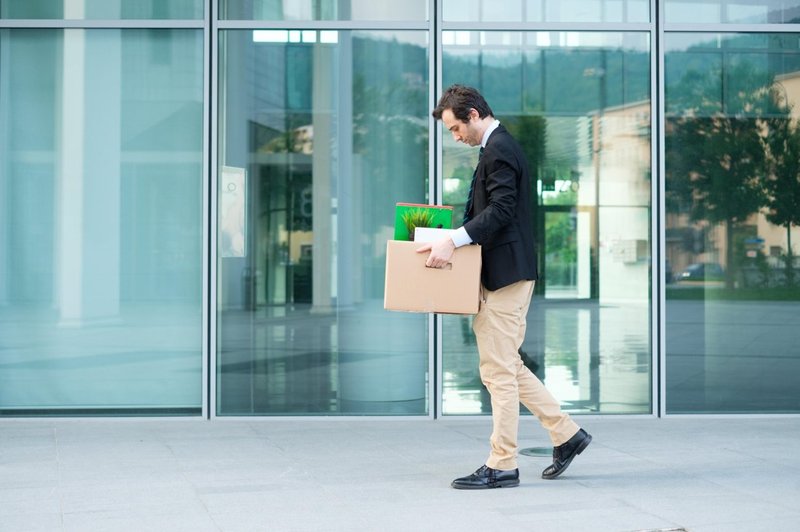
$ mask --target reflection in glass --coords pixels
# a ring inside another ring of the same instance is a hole
[[[800,51],[797,34],[711,35],[679,36],[684,47],[672,46],[667,57],[666,183],[667,225],[667,412],[698,412],[799,411],[800,403],[795,384],[800,370],[800,357],[795,346],[800,292],[796,246],[800,232],[800,129],[797,122],[800,97]]]
[[[6,413],[199,413],[201,405],[201,373],[203,118],[202,30],[34,30],[0,30],[0,116],[0,302],[0,410]]]
[[[145,19],[161,20],[166,19],[204,19],[204,0],[38,0],[5,0],[0,3],[0,18],[15,19],[92,19],[96,20]]]
[[[795,0],[665,0],[665,22],[670,23],[707,23],[754,24],[796,24],[800,19],[800,1]]]
[[[561,22],[587,23],[618,22],[645,23],[650,21],[650,0],[505,0],[501,2],[494,0],[443,0],[443,21],[464,22]]]
[[[528,317],[528,331],[522,347],[523,362],[574,412],[650,412],[650,111],[649,45],[646,33],[462,32],[445,45],[443,59],[443,86],[458,82],[476,86],[485,95],[496,116],[522,144],[539,197],[535,207],[540,277]],[[478,413],[488,411],[488,395],[481,385],[470,317],[444,317],[444,414]],[[444,202],[463,210],[477,152],[443,137]]]
[[[426,32],[308,31],[299,32],[224,31],[221,50],[220,183],[231,182],[223,176],[242,175],[245,228],[238,230],[227,223],[233,218],[222,212],[219,220],[217,402],[219,414],[423,414],[427,412],[428,347],[426,315],[383,311],[383,295],[386,241],[393,237],[394,206],[397,201],[421,203],[426,201],[428,158],[428,53]],[[244,236],[242,246],[230,246],[225,233]],[[224,202],[227,188],[218,190]]]
[[[406,0],[394,2],[381,2],[373,0],[343,0],[329,1],[307,0],[220,0],[220,18],[231,20],[314,21],[344,20],[363,21],[428,21],[428,0]]]

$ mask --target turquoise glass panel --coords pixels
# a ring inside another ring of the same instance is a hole
[[[253,0],[220,0],[220,18],[236,20],[308,21],[333,21],[337,20],[368,21],[427,21],[429,17],[428,0],[381,1],[369,0]]]
[[[665,23],[730,24],[797,24],[800,20],[800,2],[795,0],[664,0]]]
[[[195,30],[156,30],[6,29],[0,31],[0,255],[0,412],[5,413],[91,414],[96,413],[200,413],[202,391],[201,373],[203,121],[203,34]]]
[[[800,102],[800,34],[723,34],[671,33],[667,35],[665,147],[666,183],[666,407],[668,413],[697,413],[800,412],[797,383],[800,372],[800,351],[797,347],[797,331],[800,326],[800,228],[800,129],[797,124]]]
[[[394,204],[427,202],[429,122],[428,40],[426,32],[398,31],[230,30],[221,34],[218,199],[217,411],[220,415],[426,415],[429,403],[428,315],[384,311],[383,303],[387,241],[394,236]]]
[[[495,0],[443,0],[443,19],[447,22],[523,22],[622,23],[646,23],[650,21],[650,0],[505,0],[500,2]]]
[[[154,20],[173,19],[204,19],[204,0],[3,0],[0,4],[0,18],[13,19],[85,19],[107,20],[128,19],[150,19]]]

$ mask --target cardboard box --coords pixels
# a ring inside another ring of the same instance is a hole
[[[479,245],[468,245],[456,249],[450,267],[442,269],[425,267],[428,253],[417,253],[416,250],[424,244],[417,242],[390,240],[387,245],[384,309],[391,310],[430,313],[463,314],[476,314],[478,310],[480,291],[481,249]]]

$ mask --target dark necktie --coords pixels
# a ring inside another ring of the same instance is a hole
[[[466,203],[462,225],[467,223],[471,219],[470,212],[472,207],[473,199],[474,187],[476,179],[477,173],[477,164],[472,177],[472,179],[468,193],[468,198]],[[482,146],[479,151],[479,162],[483,155],[484,149]]]

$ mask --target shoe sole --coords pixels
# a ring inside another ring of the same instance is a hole
[[[492,485],[468,486],[470,485],[458,485],[454,483],[451,484],[451,487],[455,489],[473,490],[488,489],[500,488],[505,487],[514,487],[519,485],[519,479],[513,480],[498,481]]]
[[[576,451],[572,456],[565,464],[562,468],[555,473],[549,476],[542,475],[542,478],[547,479],[554,479],[561,475],[566,470],[577,455],[581,454],[592,441],[592,436],[587,433],[587,436],[579,445]]]

